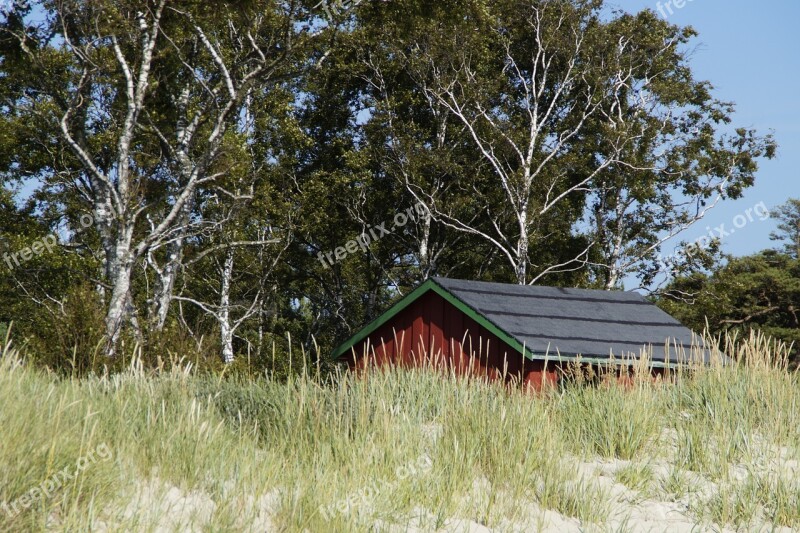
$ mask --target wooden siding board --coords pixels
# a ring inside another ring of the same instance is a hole
[[[431,346],[431,332],[432,310],[433,300],[432,296],[436,293],[429,292],[421,298],[422,302],[422,307],[421,314],[423,318],[422,331],[417,343],[421,346],[420,350],[422,357],[429,361],[433,361],[434,354],[433,354]]]
[[[412,339],[410,356],[414,363],[422,362],[422,352],[420,349],[420,340],[424,330],[424,319],[421,302],[419,301],[412,307],[414,314],[412,325]],[[426,347],[423,345],[422,350]]]
[[[448,346],[448,352],[455,368],[462,374],[465,369],[465,361],[461,342],[463,329],[463,314],[458,310],[453,307],[448,305],[445,309],[445,329],[443,333],[446,342]]]
[[[502,357],[510,348],[485,328],[451,305],[435,293],[429,293],[425,298],[401,311],[393,320],[381,327],[363,341],[360,347],[362,351],[370,346],[370,357],[374,351],[378,365],[394,361],[403,364],[414,364],[421,353],[440,350],[442,356],[447,356],[447,364],[465,370],[471,363],[483,373],[493,370],[495,365],[501,366]],[[465,327],[468,331],[464,351],[461,350]],[[470,345],[475,357],[469,357]]]
[[[444,347],[445,344],[444,339],[443,325],[444,307],[445,301],[437,295],[429,301],[430,317],[430,348],[434,357],[445,361],[447,357],[447,353]]]
[[[525,363],[523,383],[525,387],[535,391],[540,391],[547,387],[556,385],[558,380],[558,364],[541,361],[534,361],[526,360]]]
[[[411,351],[413,334],[413,322],[412,309],[409,308],[402,316],[399,322],[398,333],[398,341],[397,354],[396,358],[403,364],[409,364],[411,360],[410,351]]]

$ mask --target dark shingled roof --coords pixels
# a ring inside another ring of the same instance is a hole
[[[550,358],[583,356],[592,359],[625,358],[638,357],[644,347],[652,346],[652,360],[670,365],[694,359],[709,361],[709,352],[696,349],[693,356],[692,346],[702,345],[702,340],[671,316],[637,293],[518,285],[439,278],[431,278],[433,282],[457,298],[521,344],[538,359],[547,354]]]
[[[340,346],[333,353],[334,358],[342,357],[373,332],[425,293],[432,290],[497,336],[504,342],[530,359],[571,360],[581,357],[583,361],[599,363],[613,359],[618,363],[629,363],[640,356],[644,349],[649,349],[653,366],[672,366],[693,362],[710,363],[711,352],[703,347],[703,340],[666,313],[637,293],[533,286],[459,280],[435,277],[427,280]],[[729,360],[722,354],[722,363]]]

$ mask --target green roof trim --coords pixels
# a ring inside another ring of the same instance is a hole
[[[385,323],[403,310],[416,300],[420,296],[426,292],[435,284],[432,280],[427,280],[410,293],[401,299],[386,311],[363,328],[355,335],[346,341],[333,352],[334,359],[338,359],[347,352],[351,350],[355,345],[363,340]]]
[[[438,284],[432,279],[428,279],[410,293],[397,302],[385,312],[340,346],[333,353],[334,360],[340,358],[357,344],[365,339],[372,333],[398,314],[424,294],[431,290],[510,346],[533,361],[535,356],[516,339],[498,327],[474,309]]]
[[[515,338],[494,324],[476,310],[468,305],[451,293],[434,282],[433,290],[451,304],[510,346],[529,359],[534,360],[534,355]]]

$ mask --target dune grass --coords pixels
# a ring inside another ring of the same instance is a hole
[[[578,527],[634,528],[607,484],[577,467],[582,462],[615,460],[625,462],[611,480],[649,500],[690,500],[686,518],[698,523],[747,527],[757,523],[800,528],[800,477],[796,468],[800,454],[800,378],[787,370],[778,347],[755,337],[727,347],[741,359],[736,365],[694,369],[672,383],[638,380],[626,387],[605,384],[567,386],[535,396],[494,384],[458,379],[427,369],[380,371],[361,379],[346,373],[326,379],[311,375],[253,381],[198,375],[178,365],[168,372],[148,373],[134,363],[125,373],[77,379],[60,378],[28,365],[20,354],[6,346],[0,362],[0,531],[91,530],[333,531],[365,531],[390,528],[455,529],[459,519],[501,530],[520,530],[541,523],[540,510],[554,511]]]

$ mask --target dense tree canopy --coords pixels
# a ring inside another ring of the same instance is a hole
[[[79,336],[84,350],[113,356],[122,343],[143,345],[146,352],[191,349],[233,361],[237,354],[263,361],[294,343],[324,352],[412,286],[430,275],[616,289],[633,273],[647,286],[658,273],[661,244],[687,229],[721,200],[740,197],[754,181],[760,159],[774,156],[773,138],[730,124],[734,105],[715,99],[711,83],[694,77],[686,51],[696,32],[670,24],[649,10],[634,15],[612,11],[599,0],[418,1],[363,2],[328,10],[315,2],[262,0],[203,2],[152,0],[17,0],[0,17],[0,215],[3,252],[25,260],[0,263],[0,324],[16,320],[19,336],[47,347],[40,325],[46,319]]]
[[[777,207],[774,212],[773,216],[778,219],[778,227],[776,231],[771,234],[770,239],[783,243],[782,251],[788,255],[795,259],[800,259],[800,200],[796,199],[790,199],[787,203]]]
[[[687,325],[698,331],[708,330],[715,335],[729,332],[742,334],[754,329],[794,346],[792,352],[797,362],[800,344],[800,264],[795,245],[798,241],[798,200],[792,199],[774,209],[771,214],[778,221],[778,229],[772,236],[774,240],[788,244],[778,250],[767,250],[751,256],[736,258],[729,257],[720,265],[706,272],[698,272],[674,279],[660,295],[659,305]]]
[[[752,328],[796,346],[792,353],[796,355],[800,340],[800,322],[797,317],[800,310],[800,260],[771,250],[751,256],[731,259],[718,270],[710,274],[698,273],[675,280],[664,292],[659,305],[688,326],[698,331],[704,331],[707,326],[710,333],[715,334],[738,332],[740,338]]]

